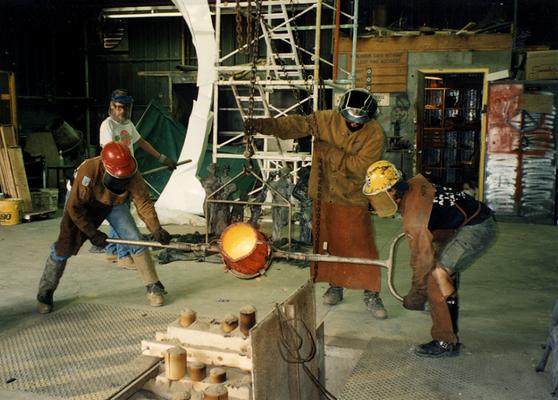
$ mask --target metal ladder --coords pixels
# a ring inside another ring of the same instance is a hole
[[[276,6],[270,6],[270,13],[263,13],[262,20],[260,23],[267,49],[267,57],[270,63],[273,67],[273,73],[276,79],[304,79],[303,73],[305,68],[300,61],[297,46],[293,32],[290,19],[287,11],[286,4],[283,3]],[[277,47],[274,43],[283,44],[287,44],[290,51],[284,52],[276,52]]]

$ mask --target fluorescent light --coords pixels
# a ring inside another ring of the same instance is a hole
[[[101,11],[101,15],[105,18],[111,19],[137,18],[156,17],[181,17],[182,15],[175,6],[142,6],[138,7],[127,7],[105,8]]]
[[[433,76],[425,76],[425,79],[429,80],[433,80],[442,81],[443,79],[444,78]]]

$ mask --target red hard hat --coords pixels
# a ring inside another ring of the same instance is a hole
[[[127,178],[135,174],[137,168],[137,164],[128,147],[119,142],[108,142],[103,148],[101,152],[101,158],[106,171],[110,175],[116,178]]]

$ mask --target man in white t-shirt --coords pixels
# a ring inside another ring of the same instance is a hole
[[[124,143],[130,150],[133,157],[134,153],[134,144],[137,144],[140,148],[166,166],[172,171],[176,168],[176,162],[154,149],[152,145],[141,137],[135,126],[131,121],[133,99],[125,89],[117,89],[112,92],[109,105],[108,116],[101,124],[99,142],[101,147],[112,141]],[[131,269],[135,269],[128,246],[109,244],[105,249],[107,256],[107,261],[113,262],[117,262],[120,267]],[[124,217],[132,219],[128,204],[123,204],[114,208],[112,212],[121,213],[120,217]],[[110,226],[109,233],[109,238],[119,238],[118,231],[118,227]]]

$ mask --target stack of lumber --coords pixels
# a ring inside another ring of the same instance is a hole
[[[14,127],[11,125],[2,125],[0,128],[0,185],[5,196],[12,198],[19,198],[23,200],[23,211],[28,212],[32,211],[32,203],[27,178],[25,171],[22,150],[17,144],[17,141]]]

